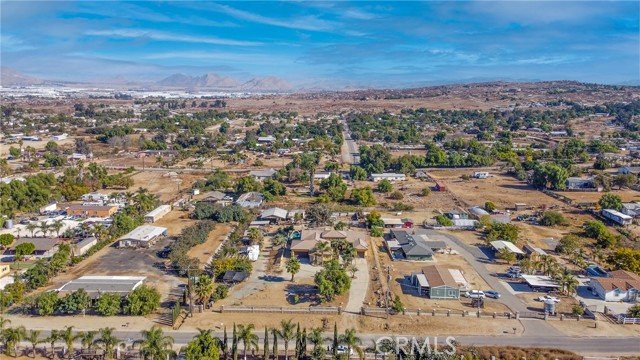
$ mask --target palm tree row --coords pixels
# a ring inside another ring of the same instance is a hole
[[[38,351],[37,347],[41,344],[48,344],[51,348],[51,357],[56,358],[56,343],[63,343],[62,353],[68,358],[71,358],[75,352],[74,345],[77,340],[81,341],[83,351],[98,349],[102,351],[107,359],[113,359],[115,354],[115,350],[120,344],[120,340],[113,335],[115,328],[103,328],[98,331],[77,332],[73,330],[73,326],[66,327],[62,330],[51,330],[49,337],[42,337],[42,330],[31,330],[27,331],[24,326],[12,327],[7,327],[12,321],[0,317],[0,338],[3,348],[3,353],[8,356],[18,357],[20,353],[20,342],[28,342],[31,346],[25,350],[27,356],[30,354],[32,358],[35,358]],[[45,355],[47,355],[46,345],[42,350]]]

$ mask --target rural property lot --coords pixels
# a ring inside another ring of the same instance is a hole
[[[206,242],[195,246],[187,252],[187,256],[198,259],[202,269],[209,263],[209,261],[217,249],[231,230],[234,225],[227,223],[219,223],[215,225],[214,230],[210,232]]]

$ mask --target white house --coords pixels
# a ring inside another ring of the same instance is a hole
[[[485,179],[489,177],[489,173],[487,172],[474,172],[474,173],[473,177],[479,179]]]
[[[632,216],[626,215],[622,213],[612,209],[603,209],[601,212],[602,216],[618,224],[623,226],[631,224],[633,219]]]
[[[276,141],[276,139],[274,136],[270,135],[268,136],[262,137],[258,137],[257,142],[259,144],[270,144]]]
[[[640,203],[639,203],[633,202],[635,203],[623,203],[622,206],[623,206],[621,212],[626,215],[637,218],[640,218]]]
[[[163,227],[160,227],[148,225],[142,225],[125,235],[120,238],[119,243],[119,247],[148,247],[152,245],[157,239],[159,237],[167,234],[167,229]]]
[[[255,208],[261,206],[264,201],[264,197],[261,193],[255,192],[249,192],[244,194],[243,194],[236,200],[236,204],[240,205],[241,207],[250,208]]]
[[[68,138],[68,134],[65,133],[60,135],[55,135],[50,138],[54,141],[60,141],[64,140]]]
[[[382,173],[380,174],[371,174],[371,177],[372,181],[377,182],[381,181],[381,180],[385,179],[389,181],[407,181],[406,176],[405,174],[393,173]]]
[[[271,169],[250,171],[249,175],[253,177],[255,180],[259,181],[263,181],[268,178],[273,178],[277,171],[272,168]]]
[[[323,180],[328,178],[331,176],[332,172],[317,172],[315,173],[314,174],[314,180]]]
[[[598,295],[602,299],[606,301],[618,302],[620,301],[633,302],[638,302],[638,294],[640,290],[640,276],[630,272],[622,270],[618,270],[609,272],[610,277],[592,277],[590,283],[592,287],[594,295]]]
[[[109,199],[109,195],[95,192],[93,192],[86,194],[82,195],[82,201],[87,202],[105,202]]]

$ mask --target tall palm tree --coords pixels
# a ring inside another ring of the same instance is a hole
[[[32,238],[35,237],[35,232],[38,228],[38,225],[32,221],[25,226],[26,230],[30,232]]]
[[[61,338],[65,343],[67,347],[68,355],[69,360],[74,353],[74,342],[78,339],[82,337],[82,332],[78,332],[74,333],[73,330],[73,326],[66,326],[65,329],[61,331]]]
[[[272,335],[273,339],[273,360],[277,360],[278,358],[278,342],[279,330],[275,328],[272,328],[270,331]]]
[[[244,353],[243,355],[245,360],[247,359],[247,350],[252,348],[254,349],[258,349],[258,336],[252,332],[256,328],[252,322],[246,326],[242,325],[238,325],[238,339],[243,342],[243,347]]]
[[[324,254],[330,251],[331,249],[329,242],[325,241],[319,241],[313,248],[314,252],[319,254],[320,256],[320,265],[322,265],[324,261]],[[317,255],[315,258],[318,259]]]
[[[351,351],[354,350],[359,354],[360,359],[362,359],[364,354],[362,348],[360,347],[361,341],[356,335],[356,331],[352,328],[353,329],[347,329],[344,334],[339,337],[339,342],[342,344],[347,346],[347,355],[350,359]]]
[[[50,344],[52,353],[52,358],[56,359],[55,358],[55,343],[59,340],[61,339],[61,331],[59,330],[51,330],[50,333],[49,337],[45,338],[45,340],[44,341]]]
[[[322,335],[322,328],[315,328],[308,334],[307,340],[311,343],[313,347],[312,354],[313,359],[316,360],[324,359],[325,353],[323,345],[325,340]]]
[[[203,274],[203,275],[199,277],[195,284],[195,293],[198,299],[201,304],[206,304],[210,298],[214,291],[214,284],[212,280],[209,276]]]
[[[120,340],[113,335],[114,330],[116,329],[107,327],[99,329],[100,338],[94,341],[95,345],[99,348],[103,350],[105,355],[107,359],[112,359],[116,348],[119,344]]]
[[[47,221],[41,221],[39,225],[40,232],[42,232],[44,237],[48,236],[47,235],[47,234],[51,228]]]
[[[13,356],[16,357],[18,356],[18,348],[19,344],[26,336],[26,331],[24,326],[15,327],[15,328],[11,327],[3,330],[3,335],[5,346],[5,355],[11,355],[11,350],[13,350]]]
[[[25,338],[24,340],[27,340],[32,346],[32,350],[33,358],[37,357],[36,356],[36,346],[39,344],[44,343],[44,341],[40,336],[42,332],[41,330],[30,330],[28,334]]]
[[[294,325],[292,320],[281,320],[281,327],[278,332],[278,336],[282,339],[284,343],[285,353],[285,360],[288,360],[288,354],[289,342],[293,339],[295,335],[294,330]]]
[[[97,331],[85,331],[87,332],[83,332],[81,338],[81,342],[83,349],[91,350],[94,344],[95,337],[97,333]]]
[[[50,223],[50,230],[56,233],[56,234],[59,239],[60,235],[60,232],[64,226],[64,222],[60,219],[53,221],[51,225]]]
[[[171,353],[171,348],[173,347],[174,339],[170,336],[165,336],[161,328],[155,325],[149,330],[144,330],[141,332],[143,339],[134,342],[134,347],[136,344],[140,345],[140,350],[145,359],[154,360],[156,359],[161,360]]]
[[[542,268],[544,274],[549,276],[555,272],[557,267],[557,261],[552,257],[548,255],[543,255],[541,259]]]

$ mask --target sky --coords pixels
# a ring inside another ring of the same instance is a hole
[[[640,82],[640,1],[446,1],[442,2],[394,1],[235,1],[231,2],[145,1],[132,2],[114,1],[0,1],[0,61],[2,65],[38,78],[74,81],[93,81],[119,78],[154,81],[178,72],[191,76],[213,73],[245,81],[254,77],[277,76],[298,87],[408,87],[439,83],[502,80],[572,80],[600,83]]]

